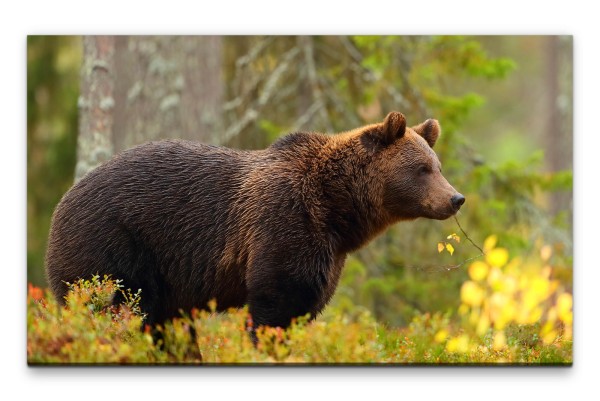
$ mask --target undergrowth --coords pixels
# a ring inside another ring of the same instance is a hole
[[[548,250],[543,248],[537,260],[527,262],[518,257],[510,260],[507,250],[495,247],[496,238],[490,237],[485,244],[485,258],[468,265],[469,278],[460,289],[460,308],[443,313],[424,313],[416,316],[407,327],[396,328],[377,322],[367,309],[357,306],[349,313],[331,306],[314,321],[309,321],[308,316],[296,318],[288,329],[261,327],[257,328],[258,344],[254,347],[248,333],[252,321],[246,307],[217,314],[214,300],[203,310],[195,309],[156,328],[161,336],[152,336],[152,328],[144,324],[145,316],[138,306],[143,295],[123,288],[119,280],[98,276],[71,284],[65,306],[60,306],[48,291],[30,285],[28,293],[28,321],[27,356],[29,364],[311,364],[338,363],[363,364],[572,364],[572,297],[553,276],[552,268],[546,264]],[[112,301],[117,292],[122,293],[123,304],[113,306]]]

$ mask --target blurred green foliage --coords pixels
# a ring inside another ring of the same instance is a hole
[[[76,157],[77,127],[77,100],[79,93],[79,71],[81,60],[80,38],[71,36],[29,36],[27,40],[27,267],[28,281],[39,285],[45,282],[43,270],[43,262],[51,216],[55,206],[72,184]]]
[[[537,242],[544,241],[557,245],[557,256],[568,269],[572,266],[572,248],[569,206],[557,215],[549,213],[548,203],[550,192],[572,192],[572,170],[547,173],[543,149],[532,151],[530,135],[523,120],[515,120],[510,135],[516,132],[524,140],[514,142],[510,152],[521,152],[522,157],[495,158],[496,162],[483,159],[480,150],[490,149],[485,126],[478,127],[480,132],[466,132],[465,128],[472,116],[486,105],[485,93],[518,69],[516,62],[506,57],[493,57],[484,48],[479,38],[467,37],[369,37],[352,37],[352,43],[360,54],[364,55],[360,77],[348,70],[348,80],[361,81],[357,86],[365,96],[357,98],[348,93],[339,95],[346,99],[359,99],[357,103],[348,103],[346,107],[360,110],[374,103],[382,113],[398,108],[398,102],[402,103],[409,122],[415,124],[429,117],[435,117],[441,122],[443,133],[435,148],[444,167],[444,174],[453,186],[466,196],[467,202],[457,217],[468,233],[479,245],[490,233],[498,233],[501,241],[512,253],[529,254]],[[480,253],[471,244],[462,242],[453,255],[436,253],[434,246],[448,234],[459,231],[456,222],[451,219],[444,222],[422,220],[398,224],[350,259],[334,304],[344,298],[367,305],[379,320],[396,325],[407,325],[416,314],[427,312],[443,312],[458,307],[458,289],[466,274],[464,269],[448,269],[447,265],[455,265]],[[521,95],[515,90],[503,94],[504,100]],[[503,119],[492,110],[488,120]],[[523,51],[514,54],[529,63]],[[512,106],[519,109],[523,106],[519,103]],[[541,113],[537,120],[544,120]],[[498,99],[491,99],[493,105]]]

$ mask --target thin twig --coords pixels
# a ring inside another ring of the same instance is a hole
[[[295,132],[302,129],[310,120],[313,116],[323,105],[321,101],[315,101],[306,111],[303,115],[298,118],[292,125],[291,132]]]
[[[275,90],[280,79],[288,69],[293,60],[300,51],[300,48],[294,47],[282,56],[282,60],[272,72],[267,79],[262,89],[262,92],[256,102],[248,108],[240,120],[235,124],[229,127],[225,133],[221,136],[221,143],[226,143],[234,137],[240,134],[247,126],[258,118],[263,108],[271,98]]]
[[[327,110],[325,107],[325,103],[321,89],[319,85],[314,56],[313,38],[306,36],[300,36],[299,40],[304,56],[305,63],[307,70],[307,76],[311,88],[313,99],[314,101],[322,106],[318,110],[322,120],[325,125],[328,132],[333,132],[333,127],[328,115]]]
[[[430,270],[448,270],[446,271],[457,269],[461,267],[471,261],[481,257],[485,255],[485,251],[473,241],[471,239],[462,227],[459,222],[456,216],[454,216],[455,221],[456,221],[459,228],[463,234],[466,239],[475,247],[481,252],[480,254],[467,259],[458,264],[453,265],[435,266],[424,267],[408,266],[403,266],[406,268],[410,268],[423,271]]]
[[[352,42],[348,37],[349,36],[340,36],[339,39],[342,44],[348,53],[354,60],[357,64],[361,63],[363,59],[363,56],[360,51],[356,48]]]
[[[485,253],[480,247],[473,242],[464,230],[460,224],[455,214],[454,216],[453,216],[459,228],[464,235],[466,239],[482,253],[483,256]]]
[[[241,83],[245,81],[244,76],[246,70],[251,63],[256,60],[263,50],[267,48],[271,43],[274,39],[270,36],[264,38],[255,45],[248,53],[241,57],[236,60],[235,65],[236,66],[235,75],[232,83],[232,87],[242,93]]]
[[[276,87],[279,80],[284,73],[288,68],[294,57],[300,52],[300,48],[295,47],[282,55],[280,64],[274,69],[268,79],[267,79],[261,94],[258,100],[258,106],[264,106],[270,98],[272,93]]]

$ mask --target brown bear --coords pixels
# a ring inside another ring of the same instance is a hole
[[[409,129],[403,114],[393,111],[381,122],[333,136],[316,133],[293,133],[282,138],[263,151],[243,151],[180,140],[151,142],[123,152],[89,173],[63,196],[53,215],[46,258],[47,279],[56,297],[62,301],[67,291],[66,282],[105,273],[122,280],[125,287],[142,291],[141,307],[151,325],[179,315],[180,311],[206,307],[209,300],[216,299],[219,310],[248,304],[254,325],[288,326],[292,318],[309,313],[313,318],[322,311],[334,293],[347,254],[362,246],[387,227],[398,221],[417,218],[446,219],[457,212],[466,199],[443,178],[439,160],[432,149],[440,132],[438,121],[431,119]]]

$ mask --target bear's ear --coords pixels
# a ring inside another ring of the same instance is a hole
[[[406,120],[403,114],[399,112],[390,112],[386,117],[383,122],[380,140],[385,144],[390,144],[404,135],[406,128]]]
[[[429,119],[424,122],[412,128],[415,132],[424,138],[429,145],[433,148],[440,134],[441,129],[439,124],[437,120],[433,119]]]

